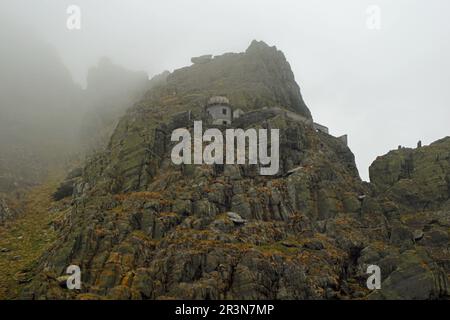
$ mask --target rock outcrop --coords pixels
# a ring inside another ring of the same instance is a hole
[[[386,155],[378,158],[370,167],[370,178],[377,191],[402,206],[406,210],[435,210],[440,209],[443,205],[450,209],[450,137],[446,137],[427,146],[414,149],[407,148],[391,151]]]
[[[148,91],[142,101],[133,106],[119,122],[105,151],[94,155],[86,165],[79,181],[74,185],[72,205],[57,225],[59,238],[28,273],[30,281],[24,285],[21,298],[73,298],[162,299],[173,298],[196,299],[257,299],[448,298],[448,212],[429,211],[421,220],[422,207],[406,215],[405,208],[415,203],[403,203],[386,193],[395,178],[374,177],[374,185],[361,182],[351,150],[339,139],[314,130],[308,121],[296,120],[285,113],[268,112],[272,106],[312,119],[282,52],[261,42],[253,42],[245,53],[227,54],[172,72],[164,84]],[[226,95],[234,106],[253,113],[251,119],[235,123],[241,128],[280,128],[280,170],[277,176],[259,176],[257,165],[174,165],[170,159],[172,130],[181,126],[192,130],[192,121],[201,119],[204,103],[212,95]],[[79,265],[82,271],[82,290],[73,291],[62,288],[58,281],[70,264]],[[371,292],[366,288],[366,269],[371,263],[381,266],[383,283],[381,291]],[[432,201],[445,203],[440,195]],[[373,168],[386,168],[375,163]]]
[[[6,200],[2,198],[0,198],[0,225],[16,216],[17,212],[9,206]]]
[[[370,174],[371,182],[384,213],[392,227],[389,241],[407,250],[395,259],[395,270],[388,277],[384,283],[386,288],[372,297],[422,299],[437,298],[448,293],[448,280],[450,273],[449,233],[450,225],[450,137],[446,137],[427,146],[414,149],[402,148],[390,152],[384,156],[378,157],[370,167]]]
[[[58,201],[68,197],[70,197],[73,195],[75,187],[80,181],[80,179],[82,175],[82,168],[77,168],[70,171],[65,180],[61,183],[56,191],[52,196],[53,200]]]

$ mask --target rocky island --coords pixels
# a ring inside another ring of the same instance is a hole
[[[50,243],[31,264],[16,272],[17,291],[5,291],[9,298],[49,299],[448,299],[450,270],[449,234],[450,228],[450,137],[414,149],[400,148],[377,158],[370,168],[370,183],[362,181],[356,168],[354,156],[343,137],[334,137],[314,123],[312,114],[304,101],[289,64],[281,51],[262,42],[253,41],[245,52],[193,58],[192,65],[167,74],[121,117],[106,146],[69,174],[65,181],[58,181],[60,192],[52,203],[53,212],[49,218],[52,234]],[[260,176],[258,164],[209,165],[173,164],[170,155],[175,142],[171,141],[171,133],[180,126],[191,131],[195,120],[204,120],[205,128],[279,129],[279,172],[272,176]],[[79,266],[82,273],[81,290],[68,290],[61,280],[70,264]],[[378,265],[381,271],[381,290],[369,290],[366,285],[368,265]],[[226,105],[222,118],[207,109],[210,97],[227,97],[211,101]],[[6,203],[0,201],[0,222],[12,215]]]

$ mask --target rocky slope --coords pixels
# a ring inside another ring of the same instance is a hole
[[[380,204],[392,228],[390,236],[390,241],[396,244],[405,251],[404,255],[417,251],[422,258],[432,262],[435,267],[432,272],[420,271],[419,261],[406,259],[397,261],[397,269],[385,281],[385,288],[375,295],[377,297],[396,298],[405,296],[409,298],[426,297],[430,291],[432,278],[441,292],[445,292],[444,288],[448,288],[448,280],[450,273],[449,233],[450,229],[450,137],[446,137],[427,146],[414,149],[403,148],[392,151],[386,155],[376,159],[370,168],[370,176]]]
[[[0,221],[0,300],[7,299],[17,298],[20,288],[20,283],[28,281],[27,274],[22,270],[30,270],[36,263],[38,259],[56,239],[56,233],[53,225],[58,216],[65,208],[70,200],[68,199],[53,204],[49,195],[54,190],[61,178],[57,175],[50,178],[42,184],[32,188],[20,198],[20,202],[16,202],[14,208],[18,208],[21,210],[12,220],[10,216],[6,221]]]
[[[284,112],[273,112],[274,106],[293,112],[311,121],[311,115],[303,100],[288,63],[280,51],[261,42],[253,42],[245,53],[193,59],[193,66],[174,71],[163,83],[147,92],[143,100],[128,110],[117,126],[106,150],[93,156],[78,177],[71,177],[74,188],[72,205],[56,223],[58,238],[53,245],[26,274],[20,298],[78,298],[159,299],[176,298],[199,299],[258,299],[447,298],[449,293],[448,246],[449,213],[442,204],[448,201],[448,190],[439,185],[440,194],[429,198],[431,205],[418,206],[394,186],[406,179],[420,187],[425,176],[419,172],[429,170],[436,181],[448,176],[448,158],[443,158],[432,168],[428,168],[435,146],[409,151],[416,160],[411,175],[403,177],[402,164],[408,156],[399,154],[397,161],[388,155],[376,161],[370,171],[374,184],[363,183],[359,177],[352,152],[341,140],[314,130],[308,121],[295,120]],[[181,127],[192,128],[192,120],[201,119],[205,102],[212,95],[226,95],[234,106],[248,113],[233,125],[243,128],[280,128],[280,173],[275,176],[260,176],[256,165],[174,165],[170,159],[172,130]],[[82,267],[83,290],[71,291],[61,286],[58,279],[72,263]],[[382,289],[372,293],[366,287],[366,269],[369,264],[378,264],[382,271]],[[448,141],[444,139],[442,148],[449,152]]]
[[[431,145],[415,149],[403,148],[392,151],[386,155],[377,159],[370,167],[370,179],[377,189],[378,193],[382,194],[402,207],[404,211],[410,210],[414,211],[419,210],[437,210],[444,207],[450,209],[449,195],[450,185],[450,138],[446,137],[431,144]]]

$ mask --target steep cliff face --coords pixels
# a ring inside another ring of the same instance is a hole
[[[375,187],[362,182],[356,169],[353,154],[343,142],[329,135],[315,131],[310,124],[311,116],[302,99],[289,67],[282,53],[262,43],[253,42],[245,53],[195,59],[193,66],[176,71],[167,77],[167,82],[148,91],[143,100],[130,109],[120,121],[105,152],[99,153],[88,162],[76,183],[72,206],[56,224],[59,238],[26,277],[33,280],[24,287],[21,296],[29,298],[90,298],[151,299],[174,298],[203,299],[286,299],[390,297],[440,298],[448,293],[448,273],[428,251],[429,246],[416,244],[410,226],[399,216],[390,214],[392,206]],[[234,106],[246,110],[248,115],[233,124],[240,128],[276,128],[280,130],[280,172],[274,176],[260,176],[257,165],[174,165],[169,157],[174,144],[170,138],[173,129],[184,127],[192,131],[193,121],[202,118],[203,107],[209,96],[226,95]],[[366,269],[369,264],[381,265],[387,289],[377,296],[365,289]],[[82,271],[83,287],[82,291],[71,291],[61,287],[58,279],[70,264],[80,265]],[[274,112],[272,106],[300,114],[306,121],[294,119],[284,112]],[[412,282],[406,290],[404,285],[415,276],[421,281]]]
[[[450,275],[450,254],[448,250],[450,242],[450,138],[446,137],[427,146],[414,149],[404,148],[392,151],[385,155],[377,158],[370,168],[370,176],[378,202],[392,227],[390,238],[390,242],[400,244],[402,248],[407,249],[403,255],[411,255],[413,249],[420,255],[420,261],[426,260],[432,261],[435,266],[432,273],[421,271],[417,261],[409,257],[404,261],[397,261],[397,270],[391,274],[385,282],[385,289],[377,293],[373,297],[393,298],[406,297],[410,298],[425,297],[430,288],[428,280],[432,278],[441,283],[446,283]]]
[[[275,47],[270,47],[263,42],[253,41],[245,53],[227,53],[213,58],[202,63],[195,63],[191,66],[177,70],[168,77],[167,94],[174,94],[188,98],[193,100],[196,96],[203,98],[216,95],[225,95],[236,105],[245,110],[259,109],[263,106],[281,105],[308,118],[312,117],[302,98],[299,87],[295,81],[294,76],[284,54]]]
[[[386,155],[378,158],[370,167],[370,179],[380,193],[407,208],[414,210],[422,210],[439,209],[444,205],[449,206],[450,188],[450,136],[426,146],[414,149],[404,148],[392,151]]]

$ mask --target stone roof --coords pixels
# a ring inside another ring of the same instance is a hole
[[[207,104],[208,106],[213,105],[218,105],[216,104],[225,105],[230,105],[230,103],[228,99],[226,97],[222,96],[214,96],[209,99]]]

